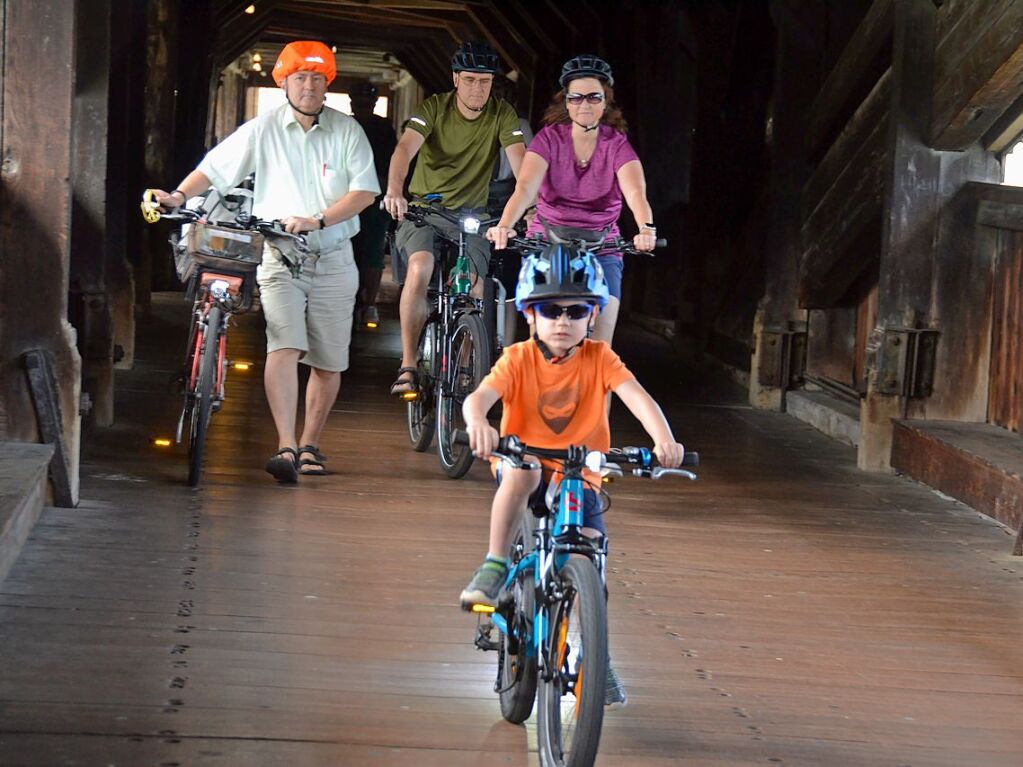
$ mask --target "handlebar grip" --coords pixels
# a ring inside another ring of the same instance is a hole
[[[667,246],[667,238],[660,238],[656,240],[655,247],[662,248]]]
[[[687,451],[684,456],[682,466],[693,466],[691,467],[699,466],[699,453],[694,451],[692,452]]]

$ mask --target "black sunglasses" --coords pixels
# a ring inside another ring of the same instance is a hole
[[[605,94],[601,92],[592,92],[587,94],[571,93],[566,94],[566,101],[571,104],[576,105],[582,104],[584,100],[591,104],[598,104],[604,101],[605,97]]]
[[[558,320],[564,314],[571,320],[581,320],[591,315],[592,311],[592,305],[588,304],[575,304],[567,306],[563,306],[552,303],[542,303],[535,306],[536,311],[543,317],[550,320]]]

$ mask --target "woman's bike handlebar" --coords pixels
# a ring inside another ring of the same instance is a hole
[[[695,480],[697,475],[683,469],[672,469],[659,466],[656,456],[650,448],[636,447],[611,448],[608,452],[589,451],[583,446],[571,446],[566,449],[555,449],[532,447],[523,443],[516,435],[507,435],[500,438],[497,447],[492,454],[516,468],[536,468],[524,458],[527,454],[543,458],[578,463],[593,471],[609,470],[605,473],[622,473],[621,465],[631,466],[632,475],[658,479],[666,475],[676,475]],[[699,454],[694,451],[686,451],[681,466],[695,467],[699,465]],[[469,445],[469,437],[467,432],[459,430],[454,433],[454,442]]]
[[[564,238],[567,243],[576,245],[585,250],[590,250],[598,253],[613,251],[626,255],[640,255],[653,256],[653,251],[643,251],[636,249],[631,241],[621,237],[617,237],[598,241],[592,241],[579,238]],[[509,238],[507,248],[518,251],[524,255],[541,250],[551,244],[549,240],[541,236]],[[667,246],[667,239],[660,238],[655,241],[655,248],[662,248]]]

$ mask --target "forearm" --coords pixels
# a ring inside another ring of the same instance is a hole
[[[496,393],[488,387],[479,387],[466,398],[462,406],[463,417],[468,428],[486,423],[487,414],[497,399]]]
[[[620,385],[615,392],[630,411],[637,419],[655,444],[675,441],[671,428],[660,407],[656,402],[637,381],[633,380]]]
[[[386,194],[392,196],[401,196],[403,193],[405,181],[407,177],[410,163],[412,158],[400,143],[392,155],[388,171]]]
[[[368,206],[373,203],[376,197],[372,192],[361,190],[354,190],[349,192],[323,211],[324,226],[330,226],[349,219],[357,215]]]
[[[187,199],[190,199],[206,192],[212,184],[210,179],[200,170],[193,170],[180,182],[176,189],[186,195]]]
[[[625,201],[631,212],[636,223],[637,231],[654,222],[652,209],[648,201],[644,190],[640,191],[634,191],[630,194],[625,196]]]
[[[530,194],[529,190],[525,189],[523,185],[518,184],[514,192],[507,202],[498,225],[507,228],[513,228],[515,224],[519,221],[532,203],[535,196]]]

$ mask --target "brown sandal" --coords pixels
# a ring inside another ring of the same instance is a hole
[[[390,385],[390,394],[395,396],[402,397],[407,394],[418,392],[419,386],[419,370],[415,367],[405,366],[399,368],[396,380]],[[407,373],[411,374],[411,379],[403,379],[402,376]],[[410,387],[406,389],[401,389],[398,387],[406,387]]]
[[[310,445],[299,446],[297,450],[299,456],[305,453],[313,454],[313,459],[301,458],[298,462],[298,473],[302,475],[309,475],[318,476],[330,474],[325,465],[327,458],[319,451],[318,447]]]
[[[281,483],[288,484],[296,483],[298,478],[298,470],[297,465],[298,455],[294,449],[289,447],[285,447],[277,451],[266,464],[265,470]],[[287,457],[289,453],[291,457]]]

